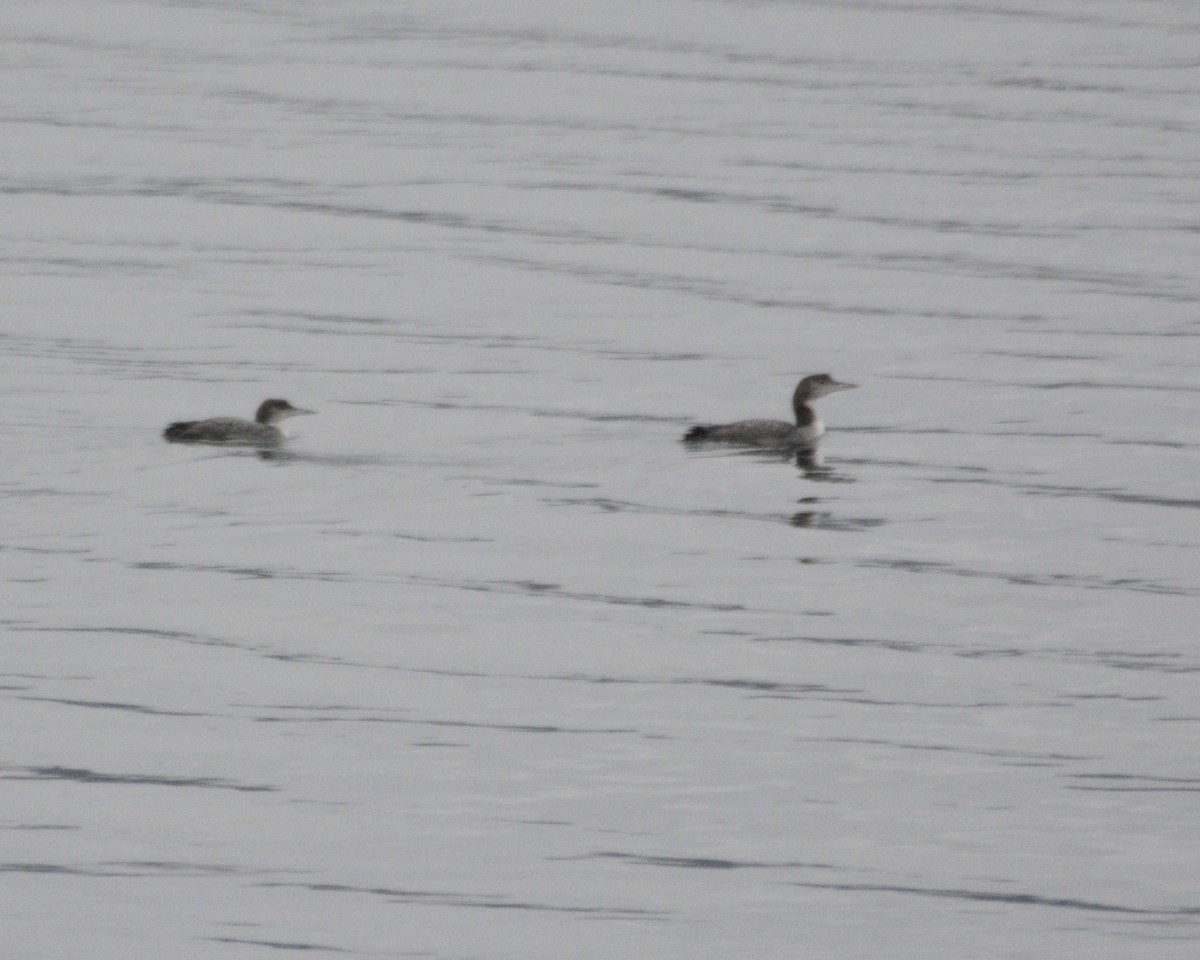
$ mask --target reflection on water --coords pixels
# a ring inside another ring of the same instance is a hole
[[[793,527],[852,532],[869,530],[883,525],[888,521],[882,518],[854,518],[838,516],[829,511],[798,511],[791,516],[790,522]]]
[[[287,448],[277,448],[257,451],[257,456],[261,459],[281,464],[286,463],[298,463],[338,467],[361,467],[398,466],[400,461],[396,458],[382,455],[372,455],[341,453],[327,454],[308,452]]]
[[[854,477],[845,472],[833,469],[825,463],[819,445],[797,452],[795,461],[805,479],[818,482],[850,483],[854,481]]]

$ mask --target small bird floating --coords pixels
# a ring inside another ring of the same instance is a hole
[[[284,433],[276,424],[289,417],[312,414],[316,411],[295,407],[289,401],[282,399],[267,399],[258,408],[254,421],[231,417],[219,417],[202,420],[173,422],[164,429],[163,437],[169,442],[264,447],[278,446],[285,438]]]
[[[688,443],[718,442],[777,449],[786,448],[800,448],[812,446],[825,433],[825,428],[810,404],[817,399],[835,392],[856,388],[857,384],[836,381],[828,374],[808,375],[800,381],[793,394],[794,424],[778,420],[756,419],[718,425],[698,425],[690,429],[683,439]]]

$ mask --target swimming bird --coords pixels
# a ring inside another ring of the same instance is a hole
[[[283,431],[274,424],[293,416],[311,414],[315,411],[294,407],[289,401],[282,399],[267,399],[258,408],[254,421],[231,417],[220,417],[194,421],[182,421],[169,424],[163,431],[163,437],[170,442],[267,447],[279,445],[284,439]]]
[[[752,446],[776,448],[799,448],[813,445],[826,431],[810,404],[814,400],[834,392],[855,388],[856,384],[835,381],[829,374],[808,375],[800,381],[793,394],[793,405],[795,424],[777,420],[755,419],[720,425],[698,425],[689,430],[683,439],[687,442],[722,442]]]

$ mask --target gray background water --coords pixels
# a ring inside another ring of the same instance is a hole
[[[1198,948],[1197,339],[1200,334],[1200,8],[1176,2],[708,3],[37,2],[0,8],[3,500],[0,715],[0,900],[6,956],[28,958],[348,956],[453,958],[1194,957]],[[690,421],[786,415],[797,377],[824,370],[864,386],[824,401],[824,468],[728,451],[687,451],[677,440]],[[296,425],[292,460],[163,444],[158,431],[172,418],[249,413],[267,395],[320,409]]]

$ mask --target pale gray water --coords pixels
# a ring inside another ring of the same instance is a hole
[[[1197,585],[1197,340],[1200,335],[1200,9],[1177,2],[472,4],[71,2],[3,6],[2,191],[3,668],[0,680],[0,906],[6,956],[28,958],[353,956],[463,958],[1193,958],[1200,942]],[[864,386],[819,402],[829,430],[820,469],[761,454],[682,447],[690,422],[784,416],[798,376],[823,370]],[[309,407],[285,460],[161,442],[168,420],[251,413],[268,395]]]

